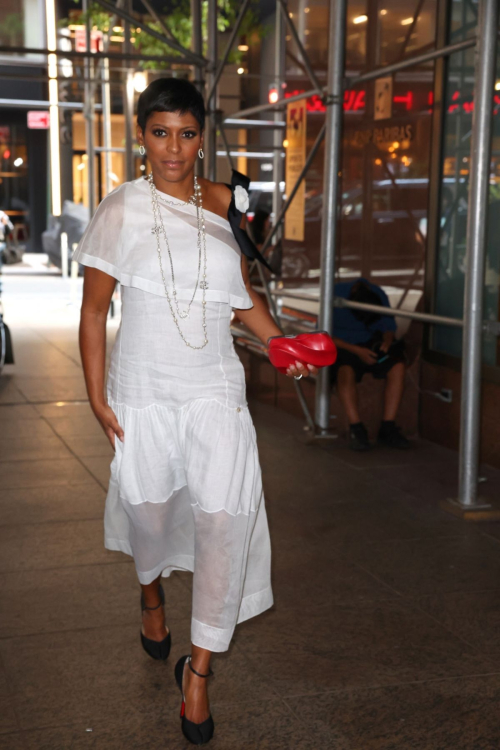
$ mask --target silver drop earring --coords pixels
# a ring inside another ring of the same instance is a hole
[[[139,147],[139,152],[141,156],[144,156],[146,154],[146,150],[144,146],[144,145],[141,144]]]
[[[199,158],[202,159],[204,158],[204,153],[202,149],[200,148],[199,147],[198,154]]]

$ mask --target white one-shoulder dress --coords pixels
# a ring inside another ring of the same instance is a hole
[[[193,589],[191,639],[194,644],[212,651],[227,651],[236,624],[265,611],[273,602],[270,575],[270,542],[254,428],[246,402],[244,371],[233,344],[230,328],[231,308],[247,309],[253,306],[242,279],[240,250],[227,219],[204,209],[207,255],[206,319],[209,345],[198,351],[185,346],[171,316],[159,268],[149,184],[142,178],[120,186],[102,201],[72,258],[115,277],[121,284],[122,317],[112,351],[106,386],[108,401],[125,433],[123,443],[116,439],[105,509],[105,547],[132,555],[140,583],[148,584],[161,574],[167,578],[173,570],[193,571]],[[195,205],[168,206],[159,192],[160,208],[173,259],[177,294],[181,310],[186,308],[193,294],[198,269],[197,212]],[[192,345],[202,345],[202,292],[198,288],[188,318],[179,321],[186,338]],[[169,293],[173,293],[167,252],[162,238],[162,260]]]

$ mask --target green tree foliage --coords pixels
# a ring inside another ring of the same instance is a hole
[[[10,13],[4,17],[0,24],[0,43],[11,46],[23,45],[23,32],[24,30],[22,14],[20,13]]]
[[[172,32],[181,45],[190,49],[193,32],[191,14],[190,0],[176,0],[167,14],[162,16],[162,21]],[[181,53],[139,29],[133,35],[133,43],[138,53],[150,56],[182,57]],[[109,32],[113,15],[105,11],[95,2],[90,4],[87,14],[82,13],[69,19],[63,19],[60,24],[66,27],[70,23],[85,24],[89,16],[93,27],[105,33]],[[218,0],[218,12],[217,21],[219,33],[234,27],[241,5],[241,0]],[[240,36],[256,33],[261,37],[268,33],[269,28],[260,24],[258,16],[258,0],[252,0],[240,28]],[[204,0],[202,4],[202,28],[203,54],[207,55],[207,29],[208,1]],[[139,64],[142,69],[153,69],[168,67],[170,63],[158,61],[145,61]],[[243,55],[237,48],[232,48],[228,62],[237,64],[242,61]],[[161,27],[156,21],[150,20],[148,24],[151,28],[163,34]],[[123,32],[113,32],[114,36],[123,35]],[[117,25],[123,23],[118,19]]]

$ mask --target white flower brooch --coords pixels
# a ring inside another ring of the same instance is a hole
[[[234,192],[235,203],[236,209],[245,214],[249,207],[249,198],[247,190],[240,185],[236,185]]]

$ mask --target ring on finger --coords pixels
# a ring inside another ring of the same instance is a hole
[[[296,380],[300,380],[303,376],[302,374],[298,375],[299,376],[295,375],[294,378]]]

